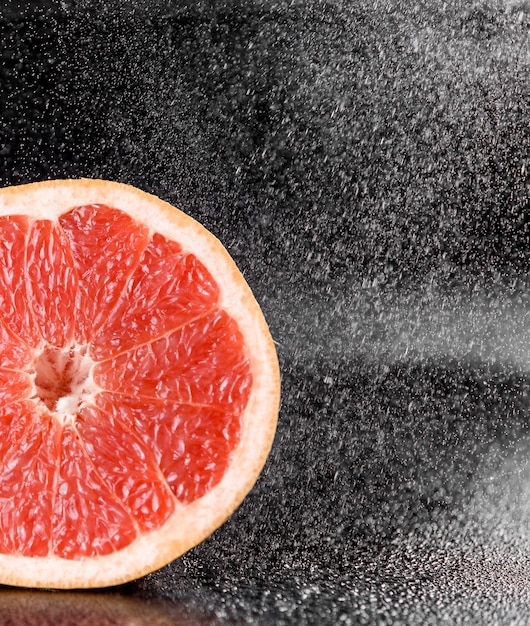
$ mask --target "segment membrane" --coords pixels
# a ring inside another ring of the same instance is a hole
[[[66,423],[63,433],[52,524],[53,550],[58,556],[68,559],[77,559],[107,554],[123,548],[137,537],[137,529],[130,515],[102,480],[98,472],[85,452],[82,443],[73,426]]]
[[[87,454],[105,483],[113,492],[115,496],[136,521],[143,532],[160,527],[174,510],[174,499],[164,480],[146,443],[135,435],[133,430],[124,427],[118,419],[96,407],[91,406],[81,410],[76,421],[77,428]]]
[[[156,233],[145,250],[135,271],[128,282],[124,294],[109,319],[91,343],[91,356],[96,360],[105,359],[161,336],[205,314],[215,306],[218,298],[218,286],[202,263],[193,255],[183,253],[181,246],[177,243],[166,239]]]
[[[241,432],[239,416],[211,407],[189,406],[158,400],[148,400],[117,394],[102,393],[97,396],[97,405],[114,418],[119,420],[130,432],[134,432],[154,458],[173,493],[179,501],[186,503],[203,496],[220,481],[228,466],[231,453],[239,441]]]
[[[249,362],[245,355],[243,340],[235,322],[222,310],[216,309],[212,314],[193,322],[166,336],[96,365],[94,371],[94,380],[103,389],[142,397],[160,399],[187,404],[196,404],[223,407],[239,414],[247,403],[252,380]]]

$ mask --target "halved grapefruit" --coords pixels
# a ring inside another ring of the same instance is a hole
[[[277,420],[280,390],[277,356],[265,319],[245,280],[220,242],[192,218],[152,195],[126,185],[106,181],[82,179],[36,183],[0,189],[0,493],[0,583],[30,587],[75,588],[109,586],[132,580],[167,564],[203,540],[229,517],[256,481],[272,444]]]

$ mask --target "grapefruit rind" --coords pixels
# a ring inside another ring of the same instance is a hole
[[[250,361],[253,382],[249,400],[241,418],[242,427],[241,438],[232,455],[230,465],[220,482],[205,495],[189,504],[176,503],[174,513],[159,529],[141,535],[125,548],[107,555],[74,560],[68,560],[52,555],[40,557],[0,554],[0,583],[20,586],[70,589],[102,587],[124,583],[161,568],[204,540],[230,516],[253,486],[263,468],[272,444],[276,428],[280,398],[280,373],[275,347],[263,314],[244,278],[221,243],[197,221],[157,197],[125,184],[95,179],[49,181],[0,189],[0,215],[26,214],[36,219],[58,220],[59,216],[77,206],[101,204],[124,211],[148,228],[180,243],[184,251],[194,254],[206,267],[219,286],[220,294],[218,305],[235,320],[243,337]]]

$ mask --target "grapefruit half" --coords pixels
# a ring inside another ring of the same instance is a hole
[[[0,583],[30,587],[65,588],[101,587],[127,582],[162,567],[205,539],[228,518],[253,486],[265,462],[273,440],[278,415],[280,384],[277,356],[266,321],[245,280],[220,242],[196,221],[160,199],[129,186],[107,181],[83,179],[36,183],[0,189],[0,483]]]

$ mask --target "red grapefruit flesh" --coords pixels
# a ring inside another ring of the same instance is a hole
[[[165,565],[207,537],[233,512],[258,478],[272,443],[277,420],[280,388],[277,357],[266,322],[246,282],[221,244],[193,219],[155,197],[123,184],[86,179],[37,183],[0,190],[0,305],[5,313],[0,324],[0,583],[33,587],[69,588],[105,586],[129,581]]]

